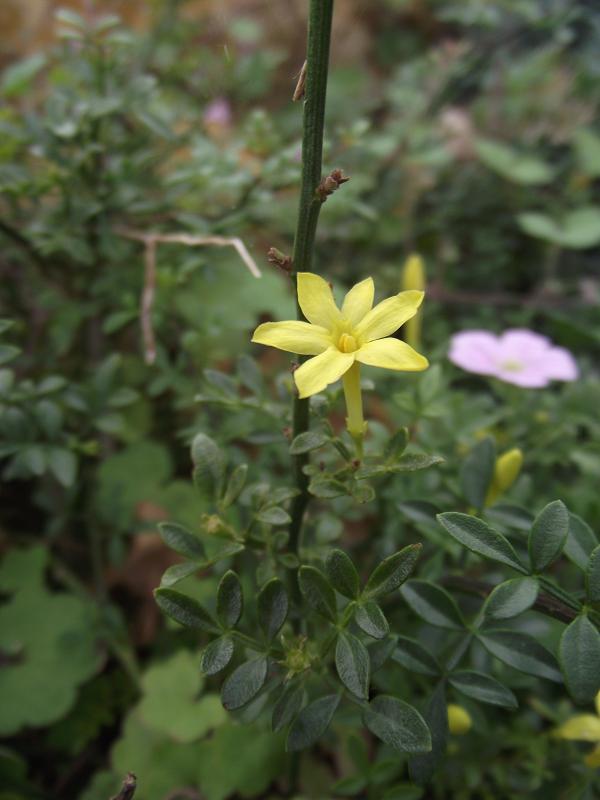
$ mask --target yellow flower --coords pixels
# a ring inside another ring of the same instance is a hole
[[[402,288],[405,290],[415,290],[424,291],[425,287],[425,272],[423,259],[417,254],[412,253],[407,259],[402,270]],[[421,314],[416,314],[412,319],[407,322],[405,332],[405,339],[408,344],[415,348],[420,346]]]
[[[341,309],[336,306],[331,288],[324,279],[313,273],[302,272],[297,274],[298,303],[307,321],[288,321],[264,323],[255,330],[252,341],[302,355],[314,356],[300,365],[293,374],[300,398],[307,398],[343,377],[348,411],[348,428],[352,435],[359,437],[364,434],[359,367],[360,363],[399,371],[419,371],[427,368],[429,361],[404,342],[389,337],[417,312],[423,298],[422,291],[404,291],[373,306],[374,284],[370,277],[357,284],[346,294]]]
[[[470,714],[462,706],[455,704],[450,704],[447,706],[448,724],[449,732],[454,735],[463,735],[467,733],[472,726],[472,720]]]
[[[591,742],[596,744],[595,748],[585,756],[584,761],[586,765],[592,768],[600,767],[600,691],[596,694],[595,703],[598,715],[588,714],[582,714],[576,715],[566,720],[554,733],[555,737],[576,741]]]
[[[517,448],[513,448],[499,456],[496,461],[492,481],[486,496],[485,505],[490,506],[505,492],[510,488],[517,478],[520,472],[523,461],[523,455],[521,450]]]

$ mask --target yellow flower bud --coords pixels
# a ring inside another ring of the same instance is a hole
[[[472,719],[469,713],[462,707],[456,704],[449,704],[447,708],[448,722],[449,732],[454,735],[463,735],[467,733],[472,726]]]
[[[425,287],[425,272],[424,263],[421,257],[416,254],[412,254],[407,258],[402,271],[402,289],[424,291]],[[420,346],[421,319],[418,313],[405,324],[405,341],[411,346],[415,348]]]
[[[499,456],[496,461],[493,478],[486,497],[485,505],[490,506],[505,492],[510,488],[517,478],[521,470],[523,459],[523,455],[521,450],[517,448],[513,448]]]

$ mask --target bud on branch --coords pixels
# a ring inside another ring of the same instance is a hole
[[[316,190],[316,194],[322,203],[326,202],[327,197],[334,193],[342,184],[350,180],[350,178],[344,175],[342,169],[334,169],[331,173],[321,180]]]

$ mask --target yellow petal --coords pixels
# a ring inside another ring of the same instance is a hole
[[[406,343],[394,338],[386,338],[369,342],[361,347],[356,353],[357,360],[363,364],[395,370],[404,371],[420,371],[426,369],[429,365],[428,360],[417,352]]]
[[[331,346],[331,338],[325,328],[300,321],[283,321],[281,322],[272,322],[261,324],[255,331],[252,338],[253,342],[274,347],[289,352],[305,355],[316,355],[321,353]]]
[[[374,280],[370,277],[357,284],[348,291],[343,302],[342,309],[342,314],[353,326],[357,325],[372,308],[374,296]]]
[[[355,328],[355,334],[367,341],[370,341],[388,336],[393,333],[409,319],[415,315],[423,299],[424,293],[420,291],[411,291],[402,292],[381,302],[370,311],[366,315]]]
[[[339,379],[352,365],[355,359],[355,353],[342,353],[336,348],[332,347],[324,352],[306,361],[297,368],[294,373],[294,378],[301,398],[306,398],[321,391],[328,385]]]
[[[556,730],[554,735],[559,738],[571,740],[593,742],[600,742],[600,717],[590,714],[582,714],[571,717]]]
[[[331,288],[325,280],[316,274],[307,272],[299,272],[297,276],[297,285],[298,301],[301,309],[307,320],[315,325],[324,327],[331,330],[335,324],[341,321],[341,314],[335,303]]]
[[[600,745],[599,745],[584,757],[584,762],[588,767],[595,768],[600,768]]]
[[[595,699],[595,705],[599,716],[600,718],[600,691],[597,692]]]

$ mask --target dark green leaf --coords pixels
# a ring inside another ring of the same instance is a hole
[[[256,361],[247,355],[241,355],[238,359],[238,373],[241,383],[252,392],[256,395],[261,395],[264,387],[262,375],[261,371],[257,365]]]
[[[359,698],[367,699],[370,679],[370,664],[368,652],[360,640],[355,636],[347,632],[341,632],[338,637],[336,646],[335,657],[336,668],[340,679],[346,688]]]
[[[184,594],[168,588],[160,588],[155,591],[156,602],[164,613],[184,626],[213,633],[218,632],[217,624],[208,612],[195,600]]]
[[[193,534],[180,525],[172,523],[160,523],[158,527],[161,538],[166,545],[176,552],[192,561],[203,561],[207,558],[204,547],[200,540]]]
[[[402,636],[397,636],[397,645],[392,657],[395,661],[399,663],[411,672],[418,672],[425,675],[432,676],[438,676],[441,671],[439,665],[433,655],[427,650],[416,640]]]
[[[363,720],[366,727],[375,735],[387,744],[397,750],[408,753],[422,753],[430,751],[432,745],[430,731],[424,719],[415,708],[393,696],[379,695],[372,700],[368,708],[363,713]]]
[[[333,549],[328,555],[325,564],[325,568],[328,579],[334,588],[342,595],[350,599],[355,599],[359,593],[359,577],[352,561],[344,551],[337,549]]]
[[[418,783],[425,783],[430,779],[445,754],[448,734],[447,706],[444,681],[439,682],[429,700],[424,714],[424,718],[430,731],[432,744],[430,753],[415,756],[409,760],[409,773],[412,780]]]
[[[371,674],[377,672],[388,660],[391,657],[395,647],[395,636],[389,636],[389,637],[371,642],[367,645],[371,666]]]
[[[204,433],[198,433],[193,441],[191,448],[192,460],[194,464],[194,482],[203,495],[209,499],[215,497],[220,485],[225,467],[223,454],[216,443]]]
[[[519,671],[559,683],[563,682],[554,657],[546,648],[530,635],[520,632],[508,630],[490,630],[479,636],[481,642],[489,652],[503,662]]]
[[[235,626],[241,617],[243,608],[243,599],[242,588],[238,577],[233,571],[228,570],[221,579],[218,587],[216,604],[217,608],[217,616],[221,625],[225,628],[231,628]]]
[[[589,604],[600,604],[600,545],[593,550],[590,556],[586,574],[586,591]]]
[[[277,634],[283,625],[287,617],[289,606],[288,598],[286,590],[281,580],[277,578],[273,578],[263,586],[259,593],[257,602],[259,623],[268,640],[271,641]]]
[[[273,732],[277,732],[281,730],[290,723],[301,707],[304,695],[303,686],[296,684],[286,686],[283,691],[275,703],[272,714],[272,728]]]
[[[290,446],[289,451],[291,455],[297,455],[309,452],[318,449],[326,444],[330,441],[329,437],[323,432],[310,430],[302,433],[295,437]]]
[[[234,469],[229,478],[225,492],[221,504],[223,508],[227,508],[235,502],[243,489],[247,478],[248,466],[247,464],[240,464]]]
[[[267,657],[261,656],[238,666],[228,677],[221,688],[221,698],[223,706],[229,710],[235,710],[242,707],[252,700],[264,685],[267,674]]]
[[[311,702],[301,711],[292,724],[287,737],[286,748],[288,752],[298,751],[311,746],[324,734],[332,719],[340,699],[338,693],[321,697]]]
[[[505,619],[517,616],[527,610],[534,604],[537,597],[539,587],[535,578],[529,577],[511,579],[495,587],[487,599],[483,609],[486,616],[495,619]]]
[[[463,494],[470,505],[479,510],[484,507],[486,496],[493,478],[496,459],[496,449],[494,441],[490,436],[476,444],[463,462],[460,473],[460,477]]]
[[[427,581],[414,579],[406,583],[401,590],[402,595],[407,603],[416,614],[432,625],[450,630],[464,630],[465,624],[460,611],[454,600],[446,591],[436,584]]]
[[[302,593],[309,605],[331,621],[335,622],[337,615],[335,593],[324,574],[316,568],[311,566],[302,566],[299,571],[299,585]]]
[[[368,635],[376,639],[383,639],[389,632],[389,625],[387,620],[381,609],[377,603],[369,600],[357,606],[354,616],[355,621],[359,628]]]
[[[77,460],[74,454],[65,448],[53,447],[49,449],[47,456],[48,466],[60,484],[66,488],[72,486],[75,480],[77,469]]]
[[[406,580],[413,570],[422,548],[419,542],[408,546],[382,561],[376,568],[371,575],[362,594],[369,599],[389,594],[400,586]]]
[[[565,504],[558,500],[547,505],[537,516],[534,521],[529,537],[528,545],[531,560],[532,570],[541,571],[547,567],[561,554],[567,538],[569,529],[569,515]]]
[[[440,523],[457,541],[470,550],[486,558],[508,565],[524,574],[527,572],[519,560],[510,542],[502,535],[477,518],[465,514],[454,512],[447,512],[438,515],[437,519]]]
[[[569,531],[564,551],[568,558],[582,570],[586,570],[589,558],[592,552],[596,547],[599,544],[594,533],[586,522],[576,515],[569,513]]]
[[[201,658],[201,670],[208,676],[216,674],[225,668],[230,662],[234,652],[234,642],[229,636],[223,636],[216,639],[212,642],[203,650]]]
[[[518,708],[518,703],[512,691],[490,676],[473,670],[461,670],[450,674],[449,679],[450,684],[456,689],[465,695],[484,703],[514,709]]]
[[[384,457],[386,461],[393,463],[399,459],[408,445],[409,437],[408,429],[405,427],[400,427],[388,441],[384,450]]]
[[[263,523],[271,525],[286,525],[291,521],[291,517],[289,515],[282,507],[272,506],[263,509],[256,514],[256,519]]]
[[[585,615],[580,615],[565,629],[561,637],[559,648],[559,656],[560,662],[570,694],[577,703],[584,704],[592,701],[600,690],[600,632],[588,619]]]
[[[161,580],[160,588],[168,588],[175,585],[198,570],[200,565],[196,562],[181,562],[168,567],[163,574]]]

